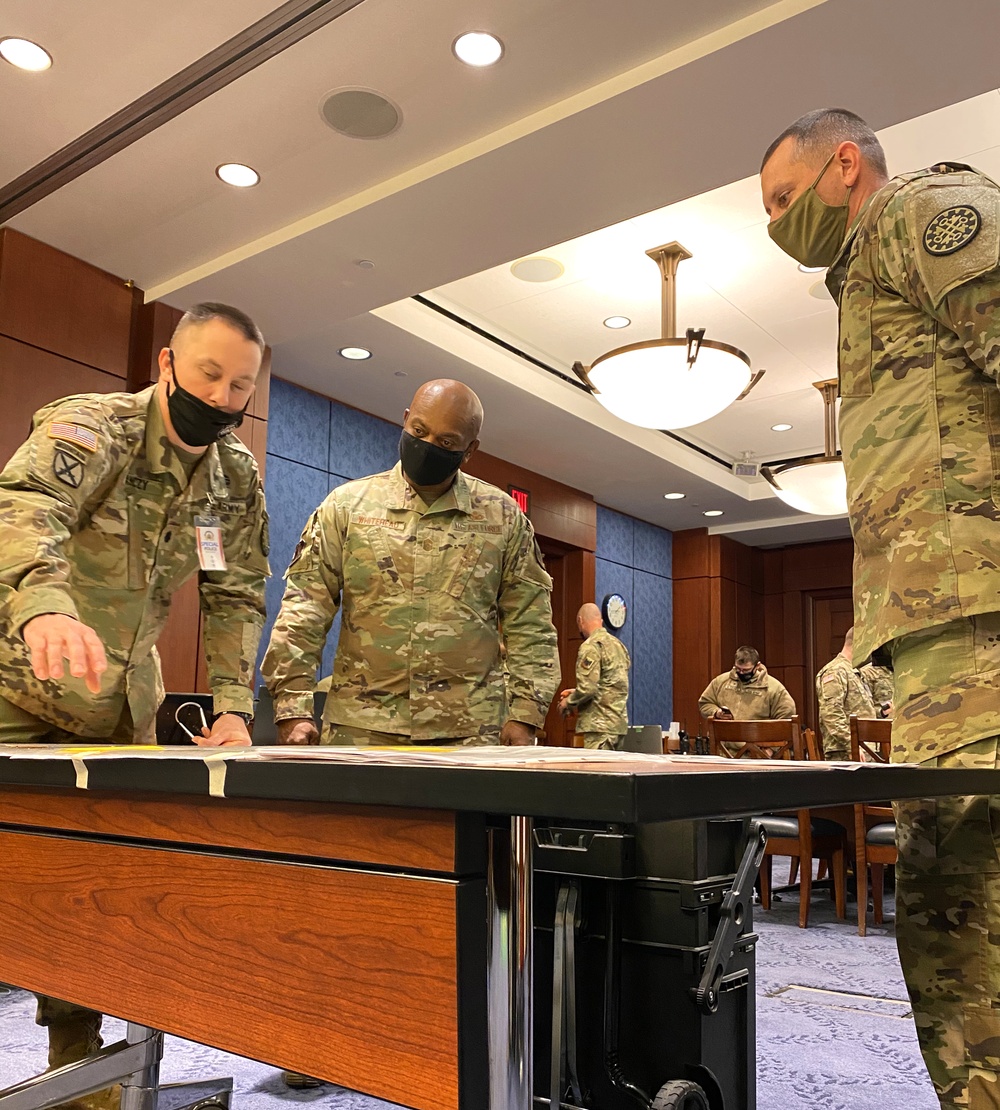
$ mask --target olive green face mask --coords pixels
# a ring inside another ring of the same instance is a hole
[[[768,235],[782,250],[804,266],[811,267],[829,267],[836,259],[847,232],[849,203],[851,191],[849,186],[846,198],[841,205],[829,205],[818,196],[816,188],[835,156],[835,151],[826,162],[809,188],[796,199],[782,216],[768,225]]]

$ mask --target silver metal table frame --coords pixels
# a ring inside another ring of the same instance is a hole
[[[125,1039],[102,1049],[90,1057],[41,1074],[0,1091],[0,1110],[45,1110],[105,1089],[117,1083],[122,1087],[121,1110],[206,1110],[210,1107],[220,1110],[229,1110],[233,1082],[231,1078],[224,1078],[163,1085],[159,1084],[159,1068],[163,1051],[163,1033],[135,1023],[128,1023]]]

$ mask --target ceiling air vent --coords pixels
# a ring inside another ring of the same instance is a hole
[[[399,108],[383,96],[373,91],[364,89],[342,89],[329,94],[320,102],[320,113],[325,123],[333,130],[348,137],[363,139],[378,139],[393,133],[400,125],[402,118]]]

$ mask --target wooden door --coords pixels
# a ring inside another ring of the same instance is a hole
[[[852,594],[849,587],[839,587],[828,590],[815,591],[806,595],[807,614],[806,659],[804,723],[814,730],[818,728],[818,714],[815,687],[815,676],[822,667],[841,651],[847,631],[853,626],[854,615]]]

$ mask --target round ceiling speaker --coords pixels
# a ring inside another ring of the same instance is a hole
[[[320,113],[325,123],[333,130],[348,137],[364,139],[377,139],[389,135],[400,126],[402,118],[400,109],[385,97],[371,90],[354,88],[336,91],[323,98],[320,105]]]

